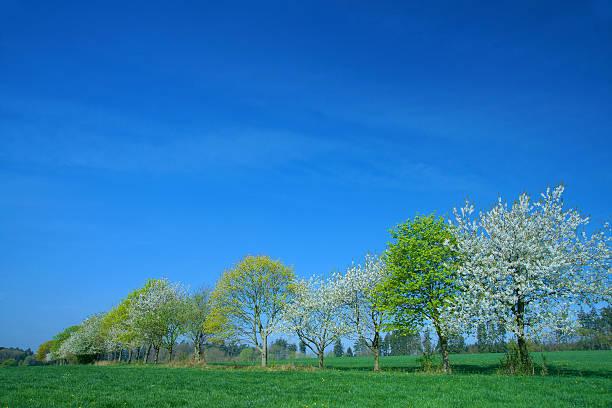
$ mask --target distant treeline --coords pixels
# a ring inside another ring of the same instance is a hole
[[[32,350],[30,349],[23,350],[19,348],[8,347],[0,347],[0,366],[28,366],[41,365],[41,362],[37,361]]]

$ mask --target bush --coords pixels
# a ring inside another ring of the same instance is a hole
[[[30,366],[43,365],[39,361],[38,362],[34,356],[28,356],[22,361],[21,361],[19,365],[24,366]]]
[[[498,372],[509,375],[535,375],[535,364],[529,354],[526,360],[520,359],[520,354],[518,346],[515,342],[511,341],[508,345],[505,356],[500,362],[500,368]]]
[[[240,352],[239,359],[240,361],[245,362],[252,362],[257,361],[260,357],[260,353],[255,349],[251,347],[249,347],[244,349]]]
[[[10,358],[6,360],[0,365],[3,367],[14,367],[18,366],[18,362],[14,358]]]
[[[420,367],[421,371],[428,373],[437,373],[442,372],[442,367],[441,363],[436,364],[434,360],[433,354],[426,353],[416,360]]]

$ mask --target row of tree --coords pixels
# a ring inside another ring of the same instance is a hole
[[[374,357],[374,369],[379,371],[379,356],[393,349],[391,338],[385,340],[383,330],[406,334],[406,348],[412,334],[422,330],[434,330],[445,373],[450,371],[449,353],[461,345],[463,334],[476,335],[483,347],[498,352],[508,334],[516,339],[520,366],[529,364],[528,339],[539,340],[555,334],[566,334],[578,329],[577,313],[583,306],[611,300],[609,276],[612,256],[607,226],[588,235],[584,229],[590,220],[573,209],[563,209],[563,185],[547,190],[536,202],[523,193],[511,206],[501,200],[489,210],[474,216],[474,206],[469,203],[454,212],[454,222],[433,216],[419,216],[393,227],[386,251],[380,256],[369,254],[343,271],[308,279],[297,278],[292,267],[264,255],[246,257],[223,273],[212,291],[201,289],[189,294],[182,285],[162,279],[147,281],[143,287],[135,290],[109,312],[93,316],[57,335],[48,346],[47,359],[65,359],[72,355],[79,361],[88,361],[103,353],[128,350],[131,361],[133,349],[147,361],[152,350],[157,362],[160,348],[167,348],[172,359],[174,345],[181,336],[187,336],[194,344],[194,358],[199,359],[204,343],[237,339],[246,340],[259,352],[262,366],[267,366],[270,336],[286,333],[297,336],[303,346],[318,356],[320,368],[324,365],[325,350],[340,338],[355,338],[361,348],[369,349]]]
[[[30,348],[24,350],[20,348],[8,347],[0,347],[0,367],[21,366],[26,366],[39,365],[40,363],[35,359],[34,354]]]

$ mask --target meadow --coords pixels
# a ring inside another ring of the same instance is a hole
[[[382,358],[382,373],[371,372],[372,359],[367,357],[327,358],[325,370],[315,370],[316,359],[292,360],[288,362],[276,362],[266,369],[250,365],[212,363],[207,368],[158,365],[133,365],[13,367],[0,369],[0,407],[268,407],[556,407],[612,407],[612,351],[547,352],[548,376],[508,376],[495,374],[502,354],[474,354],[452,355],[454,375],[426,374],[418,371],[417,357],[407,356]],[[538,353],[534,353],[535,360],[540,361]]]

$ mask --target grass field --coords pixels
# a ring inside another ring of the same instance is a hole
[[[301,369],[285,371],[278,369],[263,370],[252,367],[233,369],[219,365],[206,369],[132,365],[18,367],[0,369],[0,407],[256,407],[533,407],[612,407],[612,351],[546,353],[549,369],[549,376],[511,377],[494,374],[501,354],[453,355],[455,374],[448,376],[414,372],[417,365],[414,357],[386,357],[382,359],[383,373],[371,373],[371,358],[331,358],[327,360],[328,370]],[[316,364],[314,360],[292,360],[296,365],[309,366]]]

